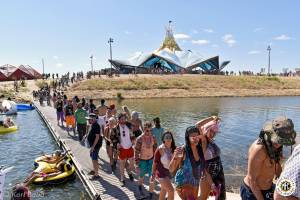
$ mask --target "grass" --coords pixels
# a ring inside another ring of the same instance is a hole
[[[37,80],[35,83],[37,87],[41,89],[41,88],[47,84],[49,84],[49,81],[41,80]]]
[[[300,89],[300,81],[295,78],[267,77],[241,76],[234,76],[194,75],[178,76],[180,75],[175,75],[171,76],[159,76],[137,77],[133,78],[105,79],[96,79],[88,80],[84,81],[79,84],[73,85],[72,90],[117,90],[133,90],[172,89],[182,89],[187,90],[200,88],[203,89],[208,88],[243,89],[255,89],[259,90],[264,89]]]

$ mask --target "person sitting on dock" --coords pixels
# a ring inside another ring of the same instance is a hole
[[[136,139],[136,143],[134,147],[134,152],[137,175],[139,176],[139,180],[138,187],[140,194],[143,195],[143,188],[144,178],[147,173],[151,178],[150,179],[150,185],[149,189],[150,195],[150,199],[152,199],[154,188],[154,178],[152,175],[152,169],[154,154],[155,150],[156,152],[157,144],[155,136],[153,136],[151,132],[152,126],[151,122],[146,122],[144,125],[144,132]]]
[[[128,174],[131,181],[135,180],[132,174],[132,173],[134,166],[134,156],[133,143],[135,139],[134,135],[133,135],[131,127],[131,123],[126,120],[126,113],[120,113],[118,116],[118,124],[113,130],[111,133],[110,137],[111,141],[113,144],[113,148],[119,152],[120,167],[120,171],[121,179],[120,179],[122,186],[125,186],[124,173],[125,167],[127,160],[129,161],[129,165]]]
[[[249,149],[248,164],[248,172],[240,189],[240,194],[243,200],[255,200],[257,199],[262,200],[262,199],[266,200],[273,199],[273,195],[275,187],[273,183],[273,179],[279,177],[281,173],[282,169],[280,163],[282,159],[282,151],[283,145],[290,146],[295,144],[295,140],[296,134],[292,120],[285,117],[279,117],[272,121],[268,121],[264,126],[260,133],[259,138],[251,145]]]

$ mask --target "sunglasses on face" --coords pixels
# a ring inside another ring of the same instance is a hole
[[[145,129],[145,132],[151,132],[151,129]]]

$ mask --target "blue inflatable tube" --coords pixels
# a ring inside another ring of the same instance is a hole
[[[17,104],[17,110],[19,111],[30,110],[34,110],[35,109],[33,105],[27,104]]]

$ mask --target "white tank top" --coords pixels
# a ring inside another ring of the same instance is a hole
[[[124,149],[130,149],[132,147],[132,143],[130,137],[130,131],[129,129],[125,124],[122,128],[121,124],[119,127],[120,131],[121,142],[119,143],[121,143],[121,147]]]
[[[162,154],[164,155],[162,155],[160,160],[162,164],[164,167],[164,168],[169,169],[169,166],[172,158],[172,154],[171,150],[166,148],[162,145],[165,145],[163,144],[159,147],[162,148],[163,148],[164,153]]]

